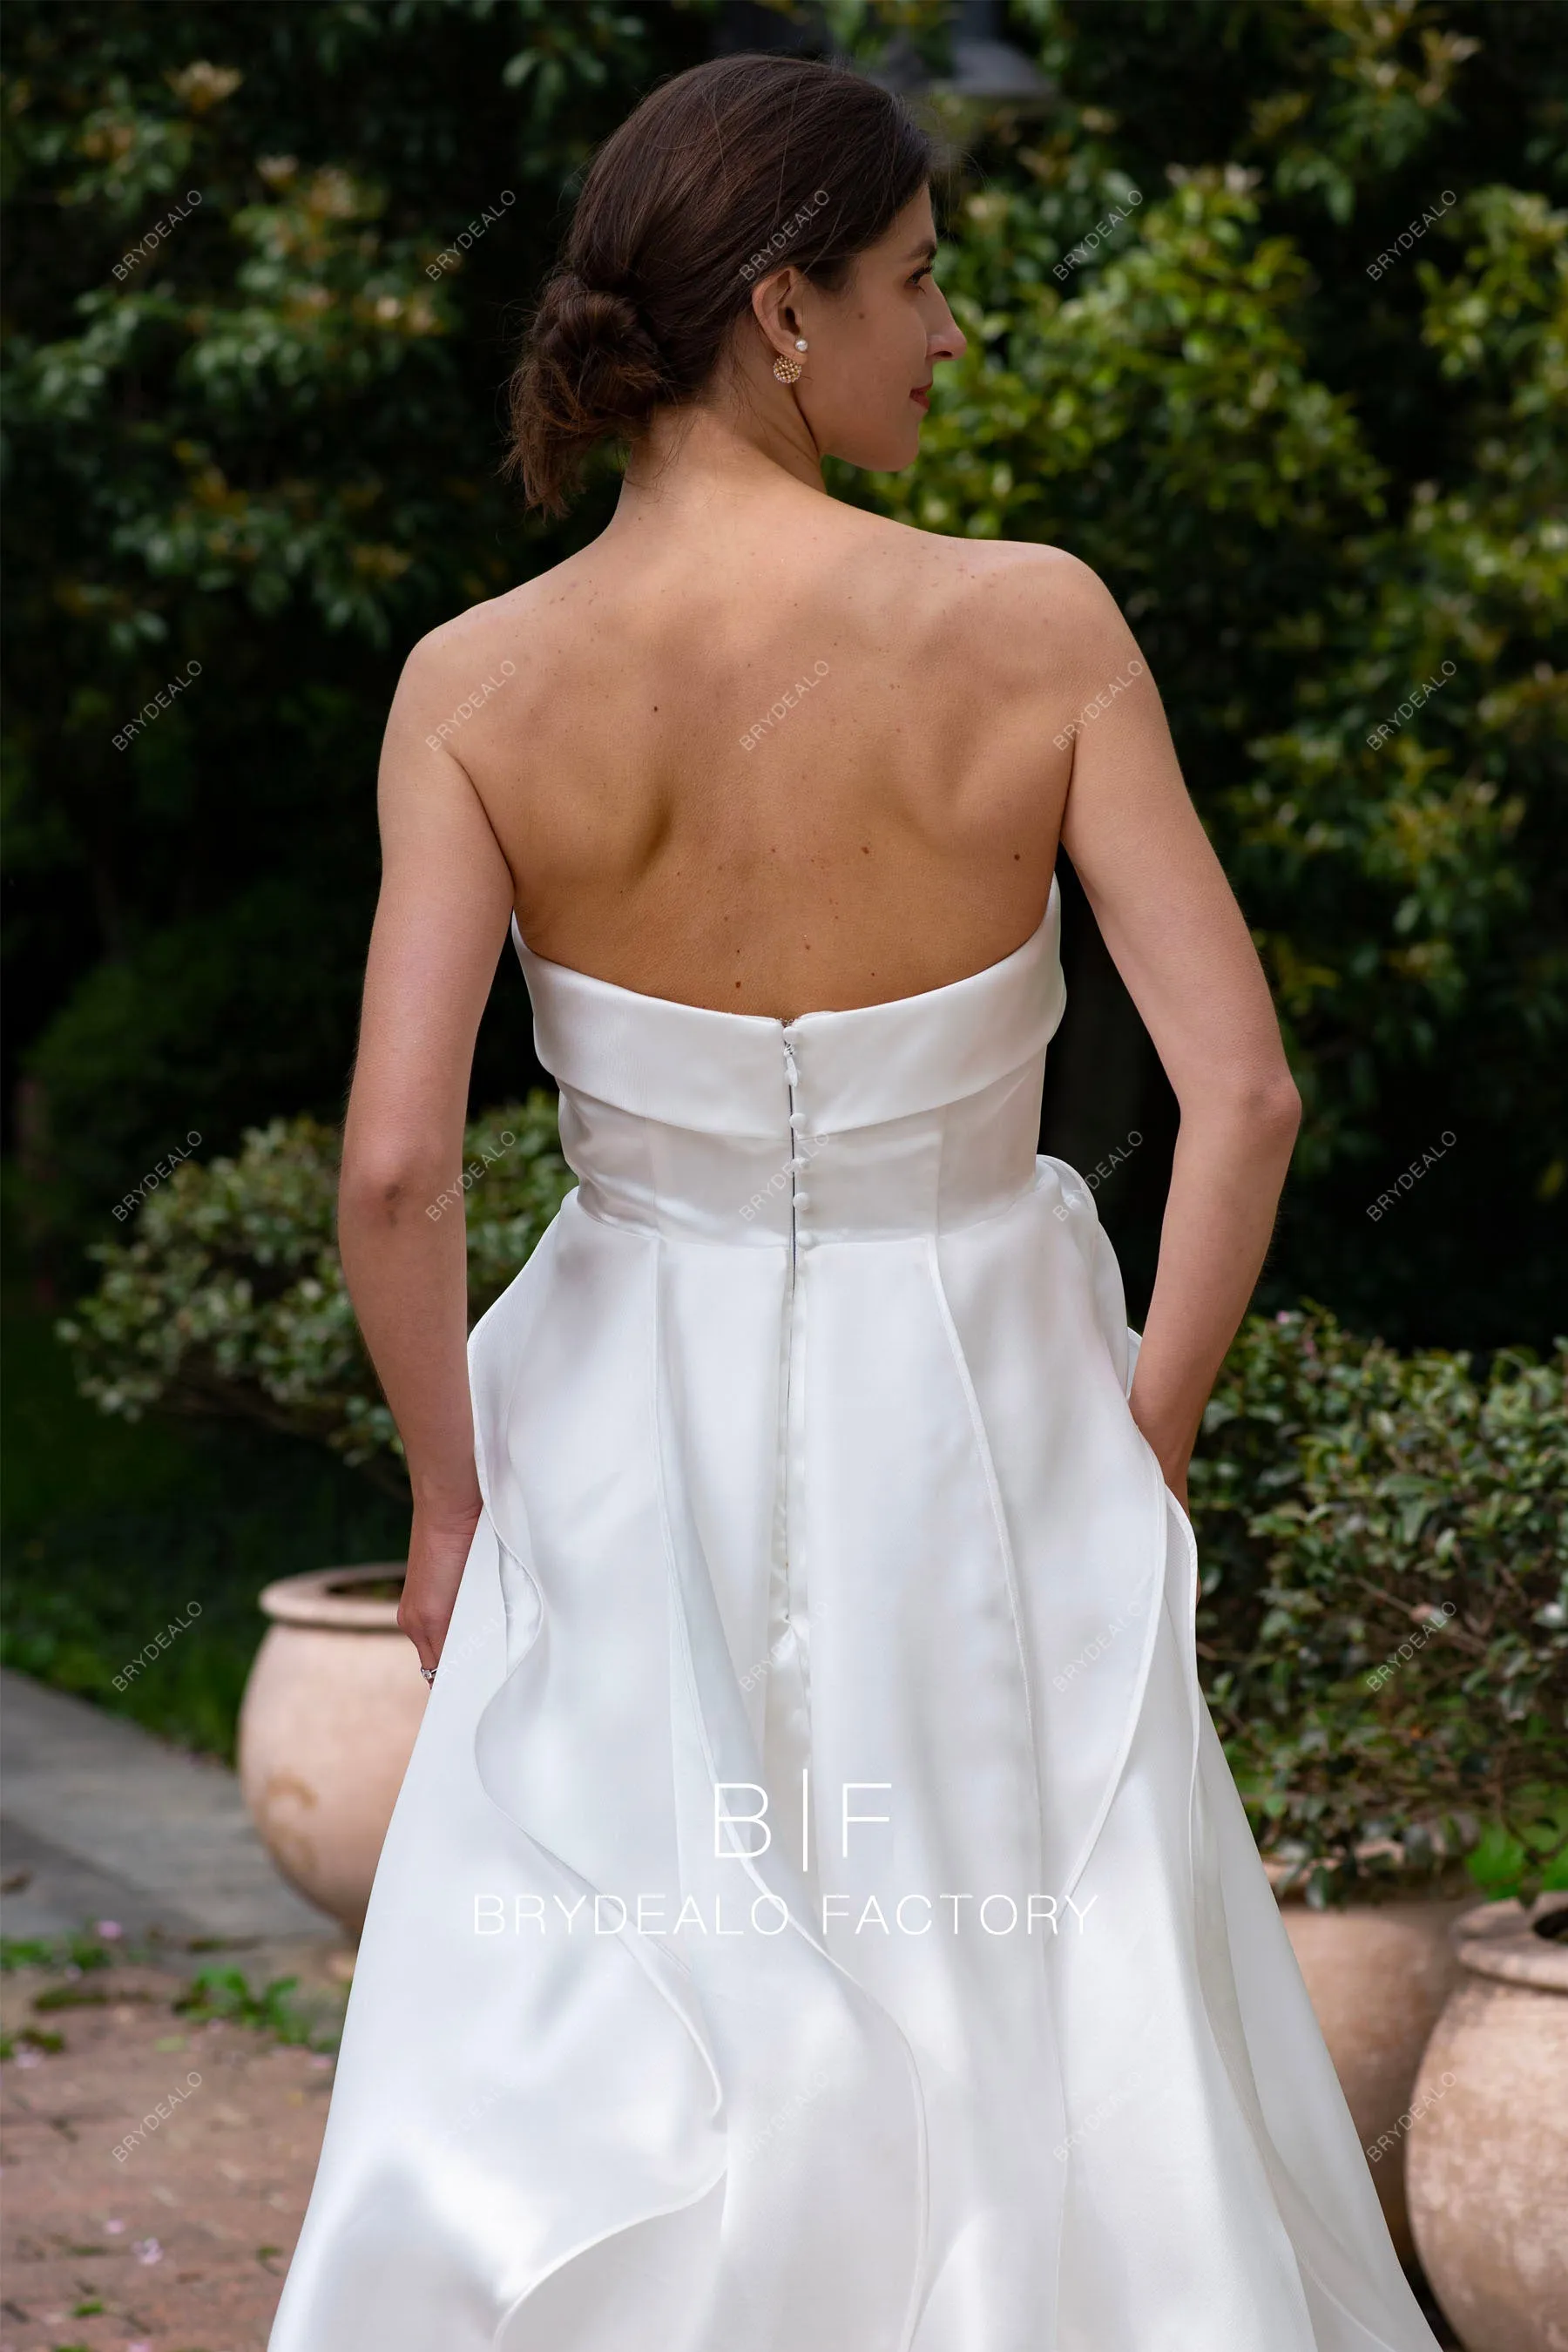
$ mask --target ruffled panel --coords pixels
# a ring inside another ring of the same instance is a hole
[[[475,1745],[480,1776],[496,1803],[613,1918],[623,1908],[621,2004],[601,2018],[606,2046],[623,2050],[639,2031],[639,1983],[651,1980],[689,2032],[701,2074],[628,2144],[618,2108],[605,2106],[595,2229],[561,2255],[505,2320],[505,2352],[559,2346],[566,2316],[584,2352],[621,2342],[621,2284],[635,2313],[638,2272],[686,2282],[687,2304],[660,2318],[692,2350],[903,2352],[922,2263],[924,2143],[919,2082],[902,2034],[816,1938],[807,1895],[781,1842],[752,1856],[746,1832],[718,1833],[716,1790],[734,1815],[751,1811],[762,1769],[732,1641],[766,1597],[765,1519],[730,1518],[710,1490],[695,1498],[679,1429],[681,1347],[668,1328],[697,1312],[706,1319],[705,1362],[730,1367],[722,1428],[704,1420],[702,1462],[740,1462],[765,1490],[775,1473],[772,1381],[784,1292],[781,1265],[748,1252],[749,1284],[731,1267],[716,1330],[711,1257],[596,1225],[567,1205],[558,1227],[550,1310],[525,1330],[475,1331],[475,1389],[484,1499],[508,1559],[538,1596],[521,1652],[480,1721]],[[650,2184],[689,2183],[686,2208],[661,2219]],[[711,2207],[709,2260],[689,2259],[706,2225],[696,2206]],[[581,2098],[581,2084],[563,2073],[562,2104]]]

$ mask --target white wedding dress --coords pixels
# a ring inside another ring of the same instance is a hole
[[[483,1513],[376,1878],[349,2004],[323,2152],[269,2352],[1436,2352],[1402,2270],[1195,1675],[1194,1538],[1126,1402],[1133,1354],[1117,1264],[1082,1180],[1036,1150],[1045,1054],[1064,1003],[1056,889],[1038,930],[1002,962],[917,997],[781,1022],[647,997],[536,957],[513,928],[578,1189],[468,1342]]]

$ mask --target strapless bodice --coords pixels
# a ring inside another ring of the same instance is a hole
[[[602,1221],[675,1238],[795,1250],[946,1230],[999,1213],[1035,1183],[1045,1053],[1066,1003],[1059,953],[1059,896],[1054,880],[1044,918],[1031,937],[1001,961],[936,990],[851,1010],[811,1012],[791,1020],[733,1013],[644,994],[551,961],[527,947],[514,916],[511,933],[531,997],[537,1055],[559,1084],[562,1150],[579,1180],[581,1206]]]

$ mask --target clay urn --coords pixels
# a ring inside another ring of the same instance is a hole
[[[1489,1904],[1459,1922],[1454,1939],[1461,1974],[1430,2040],[1411,2105],[1407,2170],[1412,2221],[1421,2263],[1440,2304],[1468,2352],[1568,2352],[1568,1891],[1542,1895],[1528,1909],[1512,1901]]]
[[[363,1926],[375,1866],[428,1695],[415,1646],[395,1624],[404,1562],[331,1568],[287,1577],[264,1588],[258,1604],[271,1621],[247,1682],[239,1719],[238,1759],[242,1793],[258,1832],[286,1880],[356,1938]]]
[[[1303,1979],[1368,2160],[1391,2236],[1402,2261],[1409,2262],[1414,2247],[1405,2182],[1405,2138],[1400,2123],[1409,2108],[1427,2042],[1460,1972],[1450,1933],[1457,1920],[1481,1902],[1477,1891],[1428,1891],[1313,1908],[1301,1899],[1283,1865],[1267,1864]]]

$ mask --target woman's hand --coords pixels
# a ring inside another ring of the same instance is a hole
[[[1188,1485],[1191,1447],[1172,1448],[1161,1445],[1141,1418],[1133,1401],[1133,1417],[1159,1460],[1163,1482],[1185,1510],[1189,1509]]]
[[[437,1667],[483,1504],[468,1510],[416,1506],[411,1528],[407,1569],[396,1621],[400,1629],[415,1642],[422,1667]]]
[[[1159,1461],[1163,1481],[1185,1511],[1188,1507],[1188,1475],[1196,1433],[1183,1417],[1180,1396],[1165,1399],[1163,1409],[1152,1381],[1140,1379],[1144,1364],[1141,1351],[1129,1400],[1132,1418]]]

